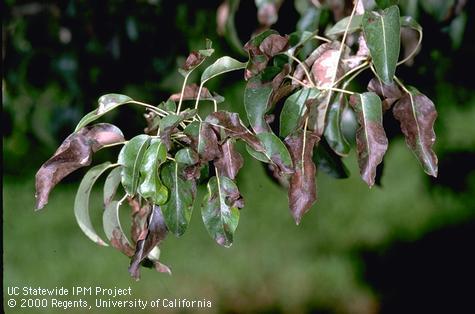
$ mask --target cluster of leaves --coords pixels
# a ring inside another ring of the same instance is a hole
[[[184,78],[182,90],[157,106],[143,103],[124,95],[110,94],[100,97],[98,108],[83,117],[76,129],[40,169],[36,175],[37,210],[44,206],[53,187],[72,171],[90,164],[93,153],[105,147],[123,145],[116,163],[107,162],[91,168],[80,184],[74,206],[75,215],[81,228],[90,239],[101,245],[107,245],[97,234],[90,220],[88,205],[91,188],[100,175],[111,169],[104,185],[104,230],[110,244],[131,258],[129,271],[134,278],[139,278],[139,265],[153,265],[160,272],[170,272],[169,267],[159,262],[159,246],[169,232],[178,237],[184,234],[190,221],[198,184],[207,182],[207,192],[201,203],[202,220],[211,237],[221,246],[231,246],[244,203],[235,180],[244,160],[235,147],[235,141],[243,141],[249,154],[258,160],[267,163],[273,174],[288,190],[289,208],[297,225],[317,199],[316,178],[317,167],[337,177],[347,177],[348,173],[341,160],[350,153],[351,147],[343,132],[344,124],[342,117],[345,113],[355,115],[359,125],[356,134],[356,149],[361,177],[371,187],[375,182],[376,168],[381,162],[389,144],[382,124],[383,112],[391,110],[400,124],[408,145],[429,175],[437,176],[437,159],[432,149],[435,138],[433,126],[437,114],[433,102],[413,87],[406,87],[395,75],[397,66],[412,58],[412,54],[399,61],[401,28],[414,28],[422,39],[422,28],[410,17],[401,17],[397,6],[385,0],[379,9],[367,10],[357,0],[351,14],[327,30],[324,37],[317,32],[299,31],[283,37],[271,29],[254,36],[244,47],[249,57],[246,63],[226,56],[219,58],[202,72],[199,86],[188,82],[191,73],[214,53],[209,40],[205,49],[192,52],[179,70]],[[243,122],[237,113],[217,110],[224,98],[208,90],[204,85],[216,76],[242,69],[247,83],[244,93],[244,102],[248,123]],[[145,132],[126,141],[120,129],[108,123],[90,124],[105,114],[127,104],[140,105],[147,109]],[[119,221],[119,208],[126,199],[132,209],[131,241],[126,237]],[[351,81],[365,70],[371,70],[375,77],[369,82],[367,93],[347,90]],[[214,111],[203,119],[197,111],[202,101],[214,103]],[[311,42],[319,44],[314,50],[304,49]],[[116,201],[120,185],[123,189],[123,197]],[[276,108],[279,103],[284,105],[279,113]],[[189,100],[194,106],[184,109]]]

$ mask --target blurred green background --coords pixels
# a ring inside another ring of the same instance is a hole
[[[204,47],[204,38],[213,39],[216,55],[229,55],[244,60],[216,31],[216,10],[222,1],[74,1],[42,2],[5,0],[2,24],[2,56],[4,75],[2,79],[4,292],[10,286],[72,287],[77,286],[132,287],[133,297],[151,300],[158,298],[207,299],[214,305],[205,312],[318,313],[461,313],[473,306],[473,292],[464,287],[474,282],[475,196],[475,86],[473,78],[475,48],[474,29],[474,2],[469,0],[462,11],[455,13],[455,8],[465,1],[400,1],[404,13],[414,15],[425,29],[422,50],[411,67],[403,66],[398,69],[399,76],[430,97],[436,105],[439,115],[436,125],[437,141],[435,148],[440,161],[439,178],[429,179],[405,145],[394,119],[384,116],[390,142],[380,186],[369,190],[359,177],[355,155],[344,160],[352,174],[349,179],[335,180],[322,173],[318,174],[319,201],[297,228],[288,212],[286,192],[269,177],[261,164],[247,156],[237,182],[246,201],[232,248],[225,249],[216,245],[206,232],[196,208],[189,230],[180,240],[170,236],[163,245],[162,261],[172,267],[173,277],[143,268],[141,281],[133,282],[127,271],[129,259],[111,248],[99,247],[87,239],[76,224],[72,208],[76,189],[84,170],[72,174],[52,192],[49,203],[43,211],[34,213],[34,173],[71,131],[82,115],[95,108],[97,97],[110,92],[122,93],[146,102],[157,104],[181,88],[181,78],[176,70],[190,51]],[[233,73],[210,83],[210,88],[226,97],[223,107],[242,113],[243,73]],[[105,118],[120,127],[128,137],[145,127],[140,108],[127,108]],[[242,1],[236,16],[238,35],[244,43],[257,27],[256,8],[253,1]],[[292,32],[300,18],[292,0],[283,2],[275,29],[282,33]],[[101,225],[101,190],[93,190],[92,209],[94,224]],[[95,156],[94,164],[111,158],[118,152],[112,149]],[[7,313],[55,312],[4,307]],[[333,15],[323,10],[319,15],[319,25],[325,25]],[[364,90],[365,76],[354,88]],[[125,228],[128,214],[124,209],[122,219]],[[120,313],[117,309],[99,311],[93,312]]]

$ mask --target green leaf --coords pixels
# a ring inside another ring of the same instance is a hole
[[[376,167],[381,163],[388,146],[388,141],[382,123],[382,104],[380,99],[374,92],[367,92],[365,93],[352,95],[351,102],[354,107],[357,114],[360,127],[357,131],[356,138],[358,161],[361,175],[363,179],[370,187],[374,185],[376,173]]]
[[[133,99],[128,96],[119,94],[107,94],[100,97],[98,101],[98,108],[87,114],[83,117],[75,128],[75,132],[109,112],[116,108],[133,100]]]
[[[280,171],[284,173],[293,173],[293,167],[292,160],[290,154],[285,145],[275,134],[268,132],[256,134],[261,143],[264,149],[264,152],[258,152],[248,146],[246,146],[248,153],[256,159],[267,163],[271,162],[279,167]]]
[[[119,154],[118,163],[123,166],[122,173],[122,184],[124,188],[128,195],[133,196],[136,192],[138,187],[139,181],[140,170],[143,160],[144,155],[149,144],[151,139],[150,136],[142,134],[135,137],[130,140],[122,149]]]
[[[188,165],[194,165],[198,163],[199,161],[199,157],[197,153],[193,150],[190,148],[183,148],[178,151],[175,156],[175,161],[178,163]]]
[[[161,178],[166,187],[169,189],[169,198],[167,202],[161,206],[166,225],[170,231],[178,237],[184,234],[190,221],[192,213],[195,191],[194,182],[191,180],[186,180],[181,177],[181,165],[175,162],[169,162],[164,165],[161,171]]]
[[[74,211],[76,219],[82,231],[93,241],[100,245],[107,246],[107,244],[100,238],[92,225],[90,218],[89,211],[89,199],[91,190],[94,184],[99,177],[108,169],[112,166],[110,162],[105,162],[90,169],[83,178],[77,191],[75,199],[74,207]]]
[[[162,118],[159,123],[160,130],[159,133],[160,137],[163,142],[169,150],[171,147],[171,142],[170,138],[176,127],[184,120],[188,119],[192,117],[196,114],[196,109],[187,109],[178,114],[179,115],[174,114],[170,114]]]
[[[119,216],[119,209],[121,204],[117,201],[112,201],[106,205],[103,215],[103,225],[104,231],[107,237],[110,241],[112,246],[119,250],[129,257],[133,256],[134,251],[121,226]]]
[[[315,88],[304,88],[289,96],[286,100],[283,107],[280,117],[280,136],[285,137],[294,131],[300,126],[301,126],[302,118],[306,110],[306,103],[308,99],[312,99],[317,97],[319,93],[319,90]]]
[[[103,198],[104,205],[106,206],[111,203],[117,191],[118,187],[121,182],[121,177],[122,167],[120,166],[115,168],[111,171],[107,177],[104,185]]]
[[[327,122],[326,127],[324,133],[325,138],[329,145],[333,150],[336,153],[341,156],[348,156],[350,149],[350,145],[343,134],[341,127],[341,123],[344,106],[338,101],[331,105],[328,111],[327,118]]]
[[[399,0],[376,0],[376,3],[380,9],[385,9],[393,5],[398,5]]]
[[[410,93],[405,95],[397,102],[393,108],[394,117],[400,122],[402,132],[404,133],[407,145],[414,153],[423,167],[425,172],[430,175],[436,177],[438,172],[437,161],[437,157],[432,149],[436,136],[433,128],[437,115],[434,103],[430,99],[413,87],[408,87]]]
[[[323,172],[334,178],[339,179],[348,178],[350,174],[349,170],[342,161],[340,156],[337,155],[323,140],[319,145],[314,147],[313,161],[317,166],[319,171]]]
[[[266,132],[270,131],[270,128],[265,120],[265,114],[269,108],[269,104],[273,90],[271,84],[262,84],[261,79],[261,75],[250,78],[247,84],[244,94],[244,104],[248,119],[251,126],[253,130],[257,133]]]
[[[348,16],[340,20],[332,27],[325,32],[325,35],[328,37],[343,35],[346,30],[347,26],[348,28],[348,35],[349,34],[350,34],[357,31],[361,29],[362,25],[363,17],[363,15],[354,15],[349,26],[349,28],[348,25],[349,21],[350,23],[350,17]]]
[[[218,59],[212,64],[206,68],[202,74],[201,79],[201,84],[203,84],[210,79],[227,72],[243,69],[246,67],[247,63],[239,62],[239,61],[227,56]]]
[[[168,190],[162,183],[159,176],[159,169],[162,163],[166,162],[167,156],[167,151],[165,145],[160,140],[156,139],[151,141],[151,143],[144,154],[143,161],[140,168],[140,173],[141,177],[138,189],[139,194],[146,199],[157,205],[162,205],[168,200]]]
[[[242,206],[242,200],[238,188],[232,180],[224,176],[219,176],[210,178],[207,187],[208,191],[203,200],[202,207],[202,218],[205,226],[211,236],[218,244],[229,248],[232,245],[234,233],[237,227],[239,220],[239,210]]]
[[[365,12],[363,19],[363,28],[366,41],[368,47],[377,73],[381,80],[386,84],[391,84],[393,80],[400,51],[400,21],[399,8],[396,6],[392,6],[384,10],[381,14],[374,12]]]

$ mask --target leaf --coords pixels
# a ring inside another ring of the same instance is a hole
[[[201,79],[201,85],[212,78],[228,72],[246,68],[247,63],[239,62],[239,61],[227,56],[218,59],[212,64],[206,68],[202,74]]]
[[[283,0],[255,0],[256,7],[258,8],[258,20],[260,24],[264,26],[269,27],[277,22],[278,16],[278,12]]]
[[[205,162],[213,160],[220,154],[219,149],[218,140],[216,134],[210,125],[207,123],[201,121],[199,122],[192,122],[185,128],[184,132],[191,140],[192,147],[198,152],[200,158]]]
[[[350,51],[346,45],[340,54],[340,45],[332,42],[318,57],[313,64],[311,69],[311,73],[316,84],[317,88],[322,89],[327,88],[331,88],[335,82],[335,80],[341,77],[347,69],[345,69],[345,64],[339,60],[342,59],[347,59]]]
[[[238,52],[244,55],[243,47],[241,42],[238,36],[235,26],[235,14],[238,9],[240,1],[238,0],[226,0],[218,7],[217,12],[216,22],[217,26],[217,33],[222,36],[224,35],[225,38],[232,48]]]
[[[360,126],[356,133],[356,138],[358,161],[361,176],[366,183],[371,187],[375,184],[376,168],[381,162],[388,146],[388,141],[382,123],[382,106],[381,101],[375,93],[369,92],[361,94],[351,95],[350,102],[354,107],[358,117],[358,122]]]
[[[123,253],[127,256],[132,257],[134,254],[134,250],[130,244],[121,226],[119,218],[119,211],[120,203],[117,201],[112,201],[106,205],[103,215],[103,227],[107,238],[111,241],[111,245]]]
[[[325,141],[321,141],[318,145],[314,147],[313,160],[317,167],[319,172],[321,171],[336,179],[341,179],[348,178],[350,174],[349,170],[347,168],[343,162],[341,156],[337,155],[328,145]]]
[[[413,29],[419,32],[422,32],[422,26],[411,16],[404,16],[400,17],[400,23],[401,27],[408,27]]]
[[[161,179],[170,192],[168,201],[162,205],[162,210],[166,224],[169,230],[178,237],[184,234],[190,221],[191,217],[196,189],[194,181],[184,179],[181,175],[182,167],[177,162],[169,162],[164,165],[161,171]]]
[[[85,126],[96,120],[105,114],[113,110],[118,107],[134,100],[128,96],[119,94],[107,94],[100,97],[98,101],[98,108],[87,114],[83,117],[75,128],[75,132],[76,132]]]
[[[204,62],[204,60],[208,57],[209,57],[214,53],[214,49],[212,49],[212,44],[211,40],[207,39],[206,42],[206,49],[197,51],[192,51],[187,58],[182,68],[179,68],[179,73],[186,77],[188,75]]]
[[[425,172],[433,177],[437,177],[437,157],[432,148],[435,141],[434,123],[437,117],[437,112],[434,104],[430,99],[413,87],[408,87],[410,93],[403,96],[395,105],[393,109],[394,116],[400,123],[402,132],[404,133],[407,145],[414,153],[423,167]]]
[[[138,189],[139,194],[144,198],[157,205],[162,205],[168,200],[168,190],[162,183],[159,176],[159,169],[162,163],[166,162],[167,156],[167,151],[165,145],[159,140],[152,140],[143,157],[143,161],[140,168],[140,173],[141,177]]]
[[[168,232],[162,213],[159,206],[153,205],[152,210],[148,218],[148,224],[146,233],[143,238],[139,239],[137,242],[134,256],[133,257],[129,268],[129,272],[134,279],[138,280],[140,277],[140,269],[139,271],[140,263],[147,257],[150,252],[164,240]]]
[[[108,206],[112,201],[116,194],[118,187],[121,182],[121,176],[122,168],[123,167],[119,166],[113,169],[109,174],[106,179],[104,186],[103,194],[103,198],[104,206]]]
[[[186,85],[183,94],[183,100],[196,100],[198,97],[199,86],[196,84]],[[202,87],[200,94],[200,100],[210,100],[215,101],[218,103],[224,102],[224,98],[222,96],[215,94],[214,97],[206,87]],[[169,100],[175,101],[179,101],[181,96],[181,93],[175,93],[175,94],[170,95]]]
[[[382,14],[366,11],[363,17],[363,29],[366,41],[368,47],[377,73],[381,80],[386,84],[392,83],[395,72],[400,50],[400,23],[399,8],[396,6],[391,6],[383,11]]]
[[[328,111],[326,127],[324,133],[325,138],[328,144],[334,152],[341,156],[347,156],[351,148],[343,133],[341,128],[342,114],[344,109],[344,105],[339,101],[335,101],[330,107]],[[341,100],[345,101],[345,97]]]
[[[288,38],[286,37],[281,36],[277,34],[271,34],[264,39],[259,46],[259,49],[265,54],[269,57],[273,57],[278,54],[286,50],[288,45]]]
[[[145,153],[149,145],[151,139],[150,136],[142,134],[134,137],[123,147],[119,154],[118,159],[118,163],[123,166],[122,171],[122,184],[124,188],[128,195],[133,196],[136,192],[138,187],[139,181],[140,171]]]
[[[171,136],[175,131],[178,125],[185,120],[191,118],[198,112],[194,109],[187,109],[177,114],[170,114],[162,118],[159,123],[160,128],[159,133],[160,138],[169,151],[171,148]]]
[[[257,134],[257,138],[259,139],[264,149],[262,152],[257,151],[249,147],[247,147],[249,154],[258,160],[268,163],[271,162],[276,165],[279,169],[280,174],[289,174],[293,172],[293,166],[291,157],[288,150],[284,144],[275,134],[265,132]]]
[[[215,160],[214,164],[220,174],[225,176],[233,180],[234,180],[237,174],[242,167],[244,162],[243,158],[240,154],[236,149],[234,145],[234,141],[232,139],[228,139],[220,146],[221,150],[221,155]]]
[[[48,201],[49,194],[56,184],[69,174],[82,167],[90,165],[92,158],[92,154],[106,145],[117,143],[124,141],[123,134],[118,128],[113,125],[105,123],[101,123],[83,128],[77,132],[68,136],[59,147],[51,158],[44,163],[38,171],[36,175],[36,209],[38,210],[44,207]]]
[[[302,88],[287,98],[284,104],[280,117],[280,128],[279,133],[281,137],[285,137],[296,130],[301,125],[302,121],[306,108],[306,103],[308,99],[316,98],[319,94],[319,90],[315,88]]]
[[[89,214],[89,199],[91,190],[98,177],[108,169],[112,166],[110,162],[105,162],[90,169],[83,178],[77,191],[76,198],[75,196],[74,210],[75,216],[79,226],[86,236],[90,238],[94,242],[100,245],[107,246],[107,245],[97,234],[91,222]]]
[[[354,15],[351,20],[351,22],[349,28],[348,24],[350,21],[350,16],[348,16],[340,20],[332,27],[326,31],[325,32],[325,36],[330,37],[343,35],[345,33],[348,26],[348,33],[349,34],[353,33],[360,30],[362,26],[363,16],[364,15]]]
[[[218,244],[229,248],[232,245],[234,233],[237,227],[239,220],[239,209],[243,207],[243,202],[239,190],[233,181],[225,176],[220,175],[211,178],[208,183],[207,187],[208,191],[203,200],[202,207],[202,218],[205,226],[211,236]]]
[[[269,58],[265,53],[261,51],[259,47],[264,40],[271,35],[278,34],[275,30],[267,30],[251,38],[244,46],[244,50],[248,52],[249,57],[249,61],[247,64],[245,74],[245,79],[247,80],[254,76],[258,75],[260,73],[266,68]]]
[[[399,0],[376,0],[376,3],[380,9],[385,9],[393,5],[398,5]]]
[[[369,83],[367,89],[371,92],[375,93],[383,99],[382,105],[383,107],[383,112],[389,110],[393,104],[403,96],[403,93],[394,81],[392,84],[387,85],[378,80],[378,78],[373,78]]]
[[[178,151],[175,155],[175,161],[178,163],[186,165],[194,165],[198,163],[199,163],[199,157],[197,153],[193,150],[190,148],[183,148]]]
[[[285,140],[286,145],[290,152],[294,167],[294,172],[290,178],[288,194],[291,213],[297,225],[300,223],[302,217],[311,207],[316,200],[316,182],[315,178],[316,174],[316,168],[312,158],[314,146],[319,141],[319,137],[309,132],[304,133],[304,131],[299,131],[288,136]]]
[[[252,128],[256,133],[267,132],[271,131],[270,127],[265,120],[265,115],[269,108],[269,104],[273,90],[271,84],[263,84],[261,81],[261,76],[256,76],[249,79],[244,94],[244,104],[249,122]]]

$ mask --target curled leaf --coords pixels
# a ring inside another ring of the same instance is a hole
[[[90,165],[92,158],[92,154],[100,149],[105,145],[117,143],[124,141],[123,133],[118,128],[113,125],[105,123],[101,123],[91,126],[85,127],[67,137],[59,147],[53,156],[41,166],[36,175],[36,210],[41,209],[47,204],[49,194],[56,184],[69,174],[82,167]]]
[[[383,99],[382,104],[383,108],[383,112],[389,110],[393,104],[403,96],[403,93],[397,85],[396,83],[386,84],[382,82],[377,78],[373,78],[369,83],[367,89],[371,92],[375,93]]]
[[[327,119],[327,124],[325,128],[324,135],[328,145],[332,148],[334,152],[341,156],[348,156],[350,149],[350,145],[346,139],[342,131],[341,124],[342,118],[342,114],[344,109],[344,105],[343,101],[346,101],[345,97],[340,99],[342,100],[337,101],[330,105],[328,112]]]
[[[268,37],[274,34],[277,34],[277,32],[273,30],[267,30],[255,36],[244,45],[244,50],[248,52],[249,57],[249,61],[246,68],[245,77],[246,80],[261,73],[266,67],[269,60],[269,58],[265,53],[261,51],[259,47],[264,40]]]
[[[414,153],[423,167],[425,172],[430,175],[436,177],[438,172],[437,161],[437,157],[432,148],[435,141],[434,123],[437,117],[437,112],[434,104],[430,99],[413,87],[409,87],[410,94],[406,94],[393,106],[393,112],[395,117],[400,123],[402,132],[404,133],[407,145]]]
[[[134,250],[130,243],[125,235],[120,223],[119,217],[119,213],[120,203],[117,201],[112,201],[106,205],[103,215],[103,225],[106,236],[110,241],[112,246],[117,249],[123,253],[127,256],[132,257],[134,254]]]
[[[227,56],[225,56],[218,59],[212,64],[205,69],[201,76],[201,84],[203,84],[207,81],[217,76],[228,72],[237,70],[245,68],[247,64]]]
[[[260,140],[263,150],[259,151],[252,147],[248,146],[247,147],[249,154],[258,160],[263,162],[272,163],[278,167],[277,172],[279,176],[285,175],[293,173],[293,166],[291,157],[288,150],[284,144],[276,135],[272,133],[265,132],[257,134],[257,138]]]
[[[250,78],[246,86],[244,96],[244,104],[249,122],[253,130],[257,133],[264,132],[268,132],[271,130],[269,126],[265,120],[265,114],[269,109],[269,105],[273,89],[270,83],[262,83],[260,75]]]
[[[288,38],[286,37],[281,36],[277,34],[271,34],[263,40],[259,46],[259,49],[265,54],[269,57],[273,57],[287,49],[288,42]]]
[[[107,94],[100,97],[98,101],[98,108],[90,112],[83,117],[75,128],[75,132],[76,132],[87,125],[96,120],[105,114],[113,110],[118,107],[134,100],[128,96],[119,94]]]
[[[159,171],[161,164],[165,162],[167,157],[167,151],[164,144],[159,140],[152,140],[144,155],[142,163],[140,167],[140,176],[141,174],[140,183],[138,189],[139,194],[144,198],[157,205],[162,205],[168,200],[168,190],[162,183],[159,176]]]
[[[122,171],[122,184],[124,188],[128,195],[132,196],[136,193],[139,183],[140,171],[145,153],[149,145],[151,139],[150,136],[142,134],[135,137],[130,140],[122,149],[119,154],[118,159],[118,163],[123,166]]]

